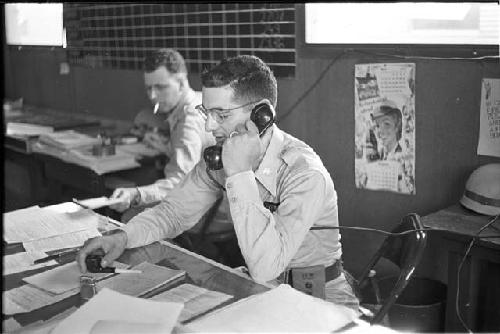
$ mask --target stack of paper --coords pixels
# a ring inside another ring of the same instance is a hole
[[[38,250],[33,252],[22,252],[9,255],[5,255],[3,258],[3,275],[9,275],[15,273],[37,269],[46,266],[56,265],[58,263],[54,260],[43,262],[38,264],[34,264],[35,260],[43,258],[47,256],[47,254]]]
[[[104,156],[93,156],[93,145],[101,145],[101,139],[92,137],[71,130],[66,131],[60,131],[40,136],[37,143],[31,149],[36,152],[54,156],[64,161],[77,164],[91,169],[100,175],[109,172],[128,169],[140,166],[136,161],[134,155],[119,151],[112,155]]]
[[[183,306],[178,303],[160,302],[124,295],[108,289],[103,289],[89,301],[72,314],[62,321],[53,329],[52,334],[85,333],[171,333]]]
[[[107,197],[102,196],[104,197],[91,198],[82,200],[75,201],[75,203],[83,207],[94,210],[97,209],[104,207],[113,205],[119,203],[123,201],[124,200],[116,198],[112,199]]]
[[[98,174],[102,174],[119,170],[125,170],[141,166],[136,160],[134,156],[130,154],[118,151],[114,155],[102,156],[94,156],[92,153],[92,148],[79,148],[70,150],[67,157],[68,161],[90,168]]]
[[[184,284],[159,294],[151,297],[152,300],[174,302],[184,303],[184,309],[179,317],[179,321],[183,322],[208,311],[232,298],[232,296],[217,291],[213,291],[190,284]]]
[[[35,206],[24,209],[17,210],[3,214],[4,224],[4,239],[7,243],[26,242],[86,230],[93,230],[97,229],[98,220],[98,216],[94,214],[90,215],[73,216],[69,214],[59,213]]]
[[[54,132],[54,128],[50,126],[39,125],[35,124],[23,123],[12,122],[8,122],[6,129],[6,135],[36,136],[40,135]]]
[[[26,251],[32,253],[40,251],[44,252],[66,248],[77,247],[83,245],[84,241],[89,238],[101,235],[98,229],[100,220],[100,216],[89,210],[83,210],[79,212],[69,213],[61,213],[35,206],[24,209],[14,211],[3,214],[4,224],[4,241],[8,243],[22,243]]]
[[[73,130],[69,130],[65,131],[59,131],[51,133],[44,134],[39,137],[39,141],[46,144],[63,150],[72,149],[76,148],[96,145],[101,144],[101,139],[93,137],[77,132]]]
[[[145,144],[141,142],[137,143],[129,144],[117,145],[116,148],[117,152],[124,152],[133,155],[137,157],[142,157],[146,156],[149,157],[153,157],[158,155],[162,153],[159,150],[149,147]]]
[[[92,152],[92,147],[87,146],[66,150],[38,141],[31,146],[33,152],[40,153],[53,156],[64,161],[86,167],[92,170],[99,175],[114,171],[125,170],[137,167],[141,166],[136,160],[134,156],[125,152],[117,151],[116,154],[107,156],[94,156]]]
[[[203,332],[281,332],[285,333],[296,332],[332,332],[348,324],[357,317],[356,312],[344,306],[334,304],[305,294],[294,289],[288,285],[282,284],[276,288],[258,295],[251,296],[207,315],[193,322],[186,326],[188,331]]]

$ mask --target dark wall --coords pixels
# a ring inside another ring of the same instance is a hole
[[[339,196],[340,224],[346,226],[365,226],[390,230],[408,211],[424,215],[453,204],[459,200],[468,176],[477,166],[500,159],[477,155],[481,82],[482,78],[500,78],[500,67],[497,60],[435,60],[382,58],[354,53],[342,58],[331,67],[317,86],[288,117],[278,124],[282,129],[307,142],[318,152],[333,177]],[[380,62],[416,62],[416,195],[412,196],[379,191],[359,190],[354,186],[354,65],[360,63],[375,63]],[[25,103],[60,109],[78,113],[88,112],[113,118],[131,120],[140,107],[149,105],[144,92],[142,73],[133,71],[108,70],[71,67],[70,75],[59,75],[59,65],[66,59],[62,50],[24,49],[6,49],[5,54],[5,95],[9,98],[24,97]],[[322,73],[331,61],[330,57],[312,52],[306,57],[298,56],[295,79],[279,79],[278,116],[285,113]],[[354,231],[342,231],[346,266],[357,272],[382,240],[381,235]],[[191,75],[192,86],[199,91],[200,83],[197,75]]]

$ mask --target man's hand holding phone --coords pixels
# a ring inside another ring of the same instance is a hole
[[[223,166],[225,173],[228,177],[241,172],[252,170],[257,167],[261,156],[264,151],[264,148],[259,136],[259,132],[257,126],[251,120],[247,120],[245,124],[238,125],[235,130],[237,133],[226,139],[223,145],[222,156]]]

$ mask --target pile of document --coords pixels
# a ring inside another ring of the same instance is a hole
[[[39,137],[39,142],[61,149],[73,149],[83,147],[96,145],[101,143],[101,139],[93,137],[77,132],[73,130],[68,130],[66,131],[59,131],[51,133],[44,134]]]
[[[331,303],[302,293],[286,284],[282,284],[272,290],[240,300],[225,307],[207,314],[207,315],[186,325],[186,332],[224,332],[239,333],[243,332],[252,333],[281,333],[302,332],[329,333],[341,328],[353,321],[357,316],[356,312],[344,306]]]
[[[62,213],[38,206],[34,206],[23,209],[17,210],[3,214],[4,241],[8,243],[22,243],[25,250],[29,252],[44,252],[66,248],[81,246],[86,239],[100,235],[98,229],[100,217],[89,210],[81,210],[70,213]]]
[[[49,155],[54,156],[64,161],[72,163],[89,168],[99,175],[115,171],[133,168],[140,166],[133,155],[122,151],[117,150],[115,155],[99,156],[93,155],[93,145],[101,145],[101,139],[93,137],[70,130],[43,134],[39,137],[38,141],[33,145],[32,150],[36,152]]]
[[[6,136],[37,136],[43,134],[51,133],[54,131],[53,127],[41,125],[25,123],[13,122],[8,122],[6,128]]]

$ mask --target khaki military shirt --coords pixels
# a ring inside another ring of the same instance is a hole
[[[238,239],[238,243],[252,278],[258,281],[269,281],[277,277],[288,268],[322,264],[328,266],[341,257],[340,235],[338,230],[308,230],[313,226],[338,226],[337,194],[331,177],[318,156],[308,145],[286,133],[273,124],[271,140],[262,161],[256,171],[242,172],[226,178],[223,170],[219,171],[210,171],[212,178],[208,175],[203,158],[195,167],[168,196],[164,201],[136,216],[123,228],[128,236],[127,248],[137,247],[165,238],[172,238],[191,228],[220,196],[226,196],[229,204],[231,218]],[[263,202],[275,203],[275,210],[267,209]]]

